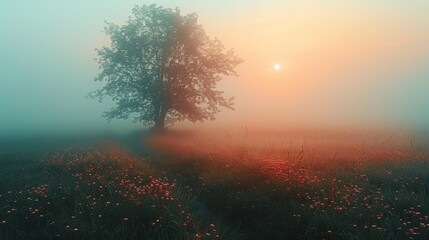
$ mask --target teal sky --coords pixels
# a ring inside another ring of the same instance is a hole
[[[228,95],[234,95],[237,99],[235,112],[225,112],[220,115],[216,124],[239,125],[272,123],[277,125],[299,123],[334,125],[351,124],[372,124],[395,123],[413,126],[429,126],[429,1],[320,1],[293,1],[227,0],[205,1],[194,0],[132,1],[93,0],[89,1],[22,1],[2,0],[0,6],[0,134],[20,132],[21,133],[87,131],[134,129],[139,126],[126,121],[113,120],[109,125],[101,116],[102,111],[109,109],[109,103],[102,104],[84,97],[86,93],[101,86],[93,81],[99,70],[95,60],[95,49],[109,43],[103,32],[105,20],[116,23],[123,23],[130,14],[133,5],[156,3],[163,6],[180,8],[183,13],[197,12],[209,35],[219,37],[228,48],[234,48],[245,62],[239,67],[240,78],[229,79],[220,85]],[[275,73],[271,66],[277,63],[282,64],[281,72]]]

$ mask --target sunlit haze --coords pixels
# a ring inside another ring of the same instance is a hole
[[[21,1],[0,0],[0,239],[28,239],[155,240],[178,239],[186,240],[367,239],[375,240],[398,239],[429,240],[429,0],[76,0],[72,1],[46,0]]]
[[[1,81],[0,96],[0,134],[8,132],[69,131],[87,131],[133,129],[141,127],[126,120],[113,120],[109,123],[101,117],[102,112],[110,108],[109,102],[101,103],[85,98],[86,93],[100,87],[93,80],[99,71],[95,58],[95,49],[110,44],[103,31],[106,21],[120,24],[125,22],[135,4],[149,4],[154,3],[171,8],[179,7],[182,13],[196,12],[209,36],[219,38],[228,49],[232,47],[243,60],[238,69],[239,76],[223,79],[218,87],[227,96],[235,96],[235,111],[225,110],[218,114],[217,121],[198,124],[198,127],[225,126],[285,126],[304,125],[332,127],[341,126],[391,126],[426,127],[429,122],[428,94],[429,84],[429,13],[429,2],[425,1],[268,1],[246,0],[232,1],[172,1],[82,1],[64,2],[43,0],[34,2],[1,1],[0,6],[0,52],[0,77]],[[184,126],[193,126],[184,121]]]

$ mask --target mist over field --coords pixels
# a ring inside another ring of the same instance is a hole
[[[27,239],[137,240],[204,239],[210,240],[323,239],[429,239],[429,1],[371,0],[311,0],[307,1],[277,0],[158,0],[24,1],[0,0],[0,240]]]

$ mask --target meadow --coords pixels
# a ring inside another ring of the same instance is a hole
[[[375,131],[306,130],[258,131],[245,129],[229,131],[170,131],[157,135],[136,133],[125,136],[104,136],[61,140],[55,139],[8,140],[0,144],[0,239],[429,239],[429,159],[427,135],[422,133]]]

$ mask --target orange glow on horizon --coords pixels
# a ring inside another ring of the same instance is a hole
[[[429,40],[429,32],[423,30],[429,21],[428,16],[413,17],[413,12],[405,11],[397,6],[382,7],[378,6],[372,7],[341,4],[316,4],[310,5],[303,3],[291,6],[287,5],[271,6],[240,13],[241,18],[227,19],[228,23],[220,27],[220,23],[212,22],[207,25],[209,34],[218,37],[224,42],[227,48],[233,48],[244,61],[238,68],[239,78],[224,84],[227,93],[236,97],[239,114],[225,113],[231,117],[244,116],[249,117],[256,109],[252,103],[258,102],[258,115],[271,120],[282,114],[288,119],[296,117],[311,121],[319,116],[330,118],[356,119],[363,116],[370,116],[367,106],[381,104],[378,100],[380,91],[386,86],[392,86],[400,82],[395,77],[407,71],[429,53],[429,47],[419,43],[424,39]],[[339,112],[347,112],[341,116],[335,116]],[[287,70],[280,64],[287,63]]]

